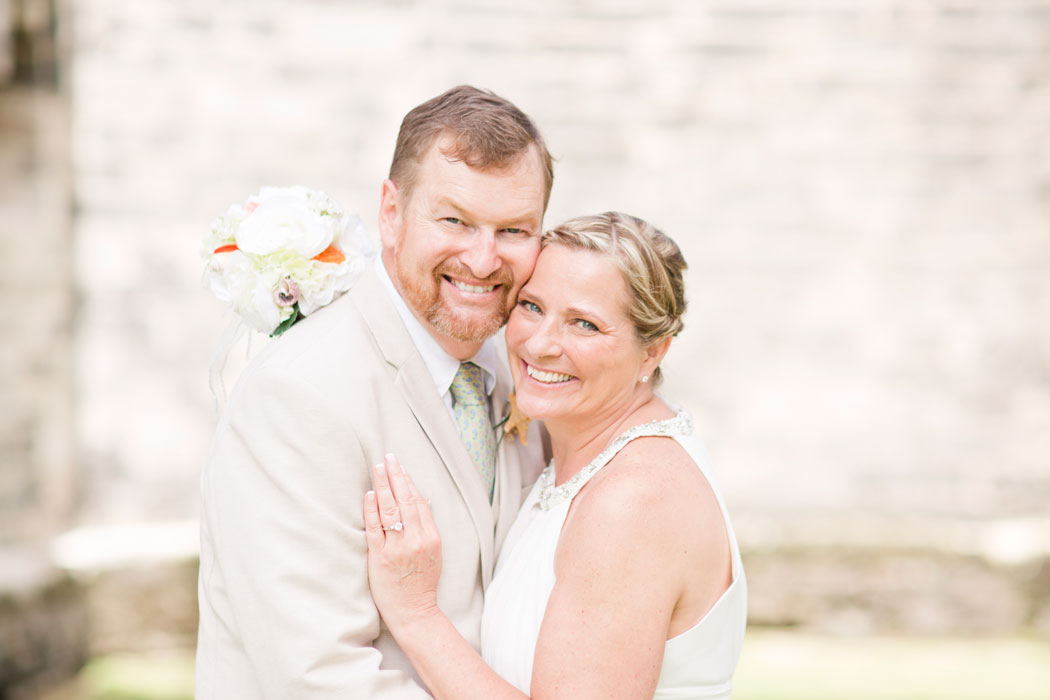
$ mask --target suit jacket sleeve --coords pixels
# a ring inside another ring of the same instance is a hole
[[[380,618],[369,594],[361,500],[370,483],[365,457],[345,405],[361,397],[333,396],[283,368],[263,367],[244,375],[228,409],[225,428],[217,431],[202,485],[215,553],[215,572],[202,572],[203,586],[220,581],[229,604],[228,625],[235,625],[265,698],[307,700],[360,697],[381,700],[412,700],[430,697],[403,671],[380,667],[381,653],[371,646],[380,631]]]

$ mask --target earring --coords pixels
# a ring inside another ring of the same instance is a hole
[[[649,375],[644,375],[643,377],[642,375],[641,381],[644,383],[648,382],[649,377],[647,376]]]

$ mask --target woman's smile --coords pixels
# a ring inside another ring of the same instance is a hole
[[[551,371],[546,371],[533,366],[523,361],[523,365],[528,376],[541,384],[556,385],[563,385],[575,379],[573,375]]]
[[[573,422],[582,416],[602,415],[630,403],[647,355],[627,314],[628,290],[622,274],[612,258],[591,251],[551,245],[542,250],[531,278],[521,291],[507,327],[506,338],[514,374],[518,404],[527,416],[547,421],[563,419]]]

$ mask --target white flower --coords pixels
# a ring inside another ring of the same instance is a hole
[[[340,216],[338,229],[333,244],[345,259],[341,262],[333,263],[311,260],[311,268],[309,274],[299,281],[300,292],[299,307],[304,316],[308,316],[316,310],[330,303],[335,296],[349,290],[373,255],[373,247],[362,221],[355,215],[345,215]]]
[[[227,303],[251,328],[271,334],[282,332],[299,320],[331,302],[338,295],[348,290],[375,254],[372,243],[359,217],[347,213],[324,193],[302,187],[264,187],[242,207],[235,204],[216,219],[202,241],[202,253],[207,262],[203,283],[222,301]]]
[[[204,259],[209,259],[220,247],[234,244],[237,230],[246,213],[242,205],[236,204],[230,206],[226,212],[218,217],[213,221],[210,230],[203,236],[201,254]]]
[[[269,275],[260,276],[256,271],[250,258],[238,250],[215,254],[206,267],[204,280],[205,284],[219,300],[229,303],[232,309],[240,315],[250,327],[260,332],[271,333],[287,315],[273,300]]]
[[[236,238],[238,247],[249,255],[267,255],[279,251],[293,251],[308,259],[320,254],[332,243],[333,231],[329,218],[308,205],[308,200],[295,188],[266,188],[260,194],[259,198],[249,203],[257,204],[240,223]]]

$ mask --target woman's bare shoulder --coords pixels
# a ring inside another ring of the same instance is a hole
[[[622,499],[634,501],[649,508],[656,508],[662,511],[674,507],[679,503],[693,503],[705,488],[709,488],[701,470],[687,451],[673,438],[653,436],[637,438],[623,447],[609,463],[593,477],[588,487],[592,492],[591,500]]]
[[[652,530],[685,532],[702,525],[704,518],[722,520],[712,488],[688,452],[674,439],[663,437],[643,437],[631,441],[604,467],[600,470],[580,492],[573,503],[564,534],[574,533],[586,539],[603,538],[614,532],[627,542],[635,540],[644,545]]]

